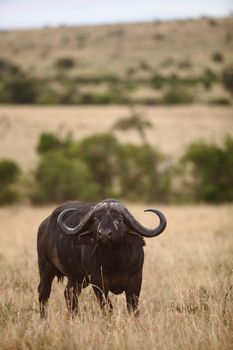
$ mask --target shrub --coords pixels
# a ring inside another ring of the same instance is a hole
[[[217,20],[213,18],[209,18],[208,21],[209,25],[214,27],[218,25],[218,24]]]
[[[44,82],[42,87],[42,84],[41,84],[38,89],[38,95],[36,101],[37,104],[48,105],[55,104],[59,104],[61,98],[59,93],[54,89],[50,87],[49,86],[49,85],[45,83]]]
[[[173,64],[174,66],[175,60],[173,58],[169,57],[167,58],[160,63],[161,67],[167,68],[172,66]]]
[[[219,203],[233,200],[233,189],[232,185],[233,181],[233,138],[227,137],[222,148],[215,144],[207,144],[203,142],[190,144],[182,160],[182,164],[184,167],[184,171],[187,170],[187,166],[191,166],[191,172],[190,195],[194,200]]]
[[[127,103],[128,101],[127,97],[121,95],[119,92],[115,91],[109,91],[105,93],[92,93],[84,93],[80,96],[79,101],[80,104],[93,104],[97,105],[110,104]]]
[[[226,89],[230,92],[233,93],[233,66],[228,66],[230,67],[227,67],[223,70],[222,77],[223,84]]]
[[[124,29],[119,26],[120,27],[116,27],[114,28],[110,31],[108,33],[110,36],[121,37],[124,35]]]
[[[110,134],[98,134],[85,138],[79,142],[75,142],[71,139],[62,140],[53,134],[45,133],[41,135],[38,147],[41,158],[40,162],[35,173],[35,179],[36,187],[32,195],[32,200],[36,203],[45,203],[51,201],[61,201],[69,199],[93,199],[114,196],[120,196],[131,199],[167,201],[169,197],[170,183],[170,178],[168,172],[160,170],[160,163],[162,159],[159,153],[155,151],[147,145],[140,146],[132,145],[120,145],[115,137]]]
[[[212,84],[217,80],[216,74],[211,70],[212,69],[206,68],[201,78],[200,79],[202,82],[205,88],[207,89],[211,88]]]
[[[20,198],[19,192],[13,189],[8,187],[6,188],[1,188],[0,186],[0,205],[4,205],[11,204],[18,202]]]
[[[0,160],[0,205],[6,204],[10,204],[16,202],[19,198],[20,197],[18,191],[14,189],[14,185],[17,184],[21,171],[17,164],[13,161],[12,160],[4,159],[5,160]]]
[[[120,81],[120,79],[119,77],[115,75],[110,73],[105,73],[107,74],[97,75],[89,75],[85,76],[81,75],[75,78],[74,81],[75,82],[79,84],[94,84],[109,83],[113,83],[113,84],[119,81]]]
[[[212,56],[212,60],[218,63],[222,62],[224,61],[224,57],[222,53],[220,52],[214,52]]]
[[[6,159],[4,159],[0,161],[0,184],[3,185],[8,185],[16,182],[20,173],[20,170],[18,166],[14,161]]]
[[[177,67],[181,69],[188,69],[192,67],[192,63],[190,59],[186,58],[188,59],[184,59],[177,63]]]
[[[130,78],[134,76],[137,70],[135,67],[128,67],[126,71],[126,76]]]
[[[194,97],[192,93],[186,88],[180,85],[174,84],[165,92],[165,93],[163,97],[163,103],[168,104],[189,104],[193,102],[194,101]]]
[[[119,146],[117,141],[115,137],[109,134],[98,134],[86,138],[76,145],[74,144],[70,151],[71,156],[80,158],[87,165],[91,172],[96,183],[98,183],[100,187],[100,192],[101,196],[108,196],[113,194],[114,190],[115,177],[117,176],[118,168],[118,154]]]
[[[115,99],[112,95],[107,93],[103,94],[97,94],[86,93],[82,94],[79,100],[81,104],[95,104],[99,105],[106,104],[110,104],[114,103]]]
[[[218,105],[227,106],[231,105],[231,100],[229,98],[222,96],[218,97],[217,97],[211,100],[210,101],[209,103],[214,105]]]
[[[57,151],[63,149],[63,150],[67,149],[71,141],[71,136],[68,134],[64,140],[62,140],[56,135],[52,133],[46,132],[45,132],[40,135],[37,147],[36,149],[39,154],[41,154],[41,155],[51,151]]]
[[[122,80],[120,84],[120,88],[123,92],[123,90],[128,92],[130,91],[134,91],[137,87],[137,82],[133,80],[127,79],[129,80]],[[127,100],[125,97],[125,101]],[[121,94],[124,95],[124,94],[125,93]]]
[[[165,37],[164,34],[158,32],[154,34],[153,37],[154,39],[160,41],[164,40]]]
[[[37,86],[36,81],[30,78],[24,77],[13,77],[15,78],[7,79],[4,83],[4,90],[5,100],[0,102],[13,103],[24,104],[29,103],[27,104],[35,103],[37,98]]]
[[[43,156],[40,161],[35,173],[35,177],[36,181],[35,188],[31,196],[32,201],[37,204],[56,202],[61,202],[69,200],[74,200],[78,198],[80,200],[92,200],[97,198],[99,193],[99,187],[92,178],[91,173],[86,164],[82,161],[78,159],[72,159],[68,158],[61,152],[50,152]]]
[[[156,89],[161,89],[166,81],[166,80],[163,76],[159,75],[155,75],[152,79],[151,82],[152,86]]]
[[[159,164],[161,160],[161,155],[157,152],[147,145],[140,146],[128,144],[126,145],[122,145],[120,150],[119,167],[119,185],[121,192],[121,196],[133,200],[159,201],[164,202],[168,199],[169,187],[169,181],[167,175],[165,180],[164,174],[159,173]]]
[[[60,58],[55,62],[55,66],[58,68],[63,69],[70,69],[74,67],[75,67],[75,63],[73,59],[69,57],[62,57],[64,58]]]
[[[2,58],[0,58],[0,78],[2,79],[6,79],[4,78],[9,77],[22,76],[23,74],[23,73],[19,66],[8,61]]]
[[[151,67],[150,67],[149,63],[144,60],[140,61],[138,65],[140,69],[146,71],[150,70]]]

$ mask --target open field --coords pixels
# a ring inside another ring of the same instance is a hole
[[[0,244],[1,248],[0,259],[1,263],[0,276],[0,346],[1,350],[48,349],[177,349],[219,349],[232,349],[233,337],[233,243],[232,236],[233,226],[232,215],[233,205],[213,206],[200,205],[183,207],[163,206],[159,207],[168,217],[168,228],[159,238],[147,239],[145,250],[144,278],[140,302],[140,316],[137,320],[127,315],[124,296],[112,296],[114,311],[112,318],[105,318],[101,315],[90,287],[83,292],[80,299],[80,315],[75,321],[68,318],[63,295],[64,286],[54,281],[48,312],[48,320],[40,322],[37,300],[38,273],[36,263],[36,230],[42,219],[50,213],[52,207],[36,208],[19,206],[0,209]],[[153,226],[154,222],[152,215],[143,213],[144,205],[137,205],[128,203],[128,207],[133,214],[146,225]]]
[[[217,206],[200,205],[196,206],[169,206],[149,204],[162,210],[168,219],[168,228],[159,238],[147,239],[145,250],[144,278],[140,302],[140,316],[137,320],[127,314],[124,296],[112,296],[114,311],[111,318],[102,316],[91,289],[87,288],[80,297],[80,313],[77,319],[71,320],[68,316],[63,295],[65,284],[54,282],[48,310],[48,320],[40,321],[37,297],[38,273],[36,255],[36,233],[38,225],[52,211],[52,207],[30,207],[25,204],[0,208],[0,350],[65,350],[69,349],[102,350],[152,349],[171,350],[231,350],[233,342],[233,222],[232,218],[233,204]],[[187,146],[194,141],[202,140],[221,144],[227,135],[233,135],[232,107],[209,104],[218,100],[232,103],[232,97],[222,84],[223,68],[232,63],[233,22],[231,17],[220,19],[209,19],[129,24],[106,26],[44,28],[39,30],[0,32],[0,42],[3,83],[0,87],[1,92],[7,91],[7,83],[18,81],[13,69],[19,69],[25,78],[38,80],[43,95],[32,103],[60,103],[48,93],[56,91],[58,97],[65,92],[74,93],[74,101],[63,100],[63,103],[73,103],[77,96],[87,93],[104,95],[117,89],[112,76],[127,84],[118,86],[124,97],[126,92],[138,102],[143,98],[153,99],[157,103],[171,82],[174,73],[180,80],[188,77],[201,79],[193,89],[195,105],[185,105],[173,107],[155,106],[140,107],[143,115],[155,126],[146,131],[149,143],[168,157],[168,161],[175,162],[185,151]],[[112,132],[112,126],[118,119],[130,115],[127,106],[59,106],[5,105],[0,105],[0,159],[9,158],[17,161],[27,177],[36,166],[37,159],[36,146],[41,132],[53,132],[64,138],[70,131],[76,140],[97,133]],[[143,212],[146,204],[127,203],[129,210],[145,225],[151,228],[154,224],[153,215]],[[121,142],[141,142],[136,131],[122,132],[116,131],[116,135]],[[153,77],[160,74],[171,80],[162,87],[156,88],[149,83]],[[58,68],[57,61],[63,58],[71,59],[72,67],[68,69]],[[5,65],[14,72],[4,79]],[[81,76],[91,81],[81,84]],[[208,75],[214,77],[212,83],[208,82]],[[102,79],[101,83],[94,81],[98,76]],[[133,88],[129,83],[138,81]],[[19,88],[16,97],[23,91]],[[185,90],[191,88],[186,83]]]
[[[79,139],[94,133],[101,132],[109,132],[116,120],[129,114],[128,108],[119,106],[103,107],[92,106],[94,107],[49,107],[27,106],[0,106],[0,158],[8,157],[14,159],[25,169],[31,169],[35,166],[36,158],[36,153],[35,149],[40,133],[44,131],[55,132],[62,136],[71,131],[74,137]],[[201,139],[206,141],[221,142],[227,134],[233,135],[233,126],[232,109],[228,107],[184,106],[180,107],[153,107],[141,108],[141,110],[148,119],[153,123],[154,127],[147,131],[148,139],[151,145],[159,149],[172,159],[176,159],[184,153],[185,149],[190,143]],[[131,131],[126,133],[118,132],[116,134],[122,142],[134,142],[139,143],[140,141],[137,132]]]

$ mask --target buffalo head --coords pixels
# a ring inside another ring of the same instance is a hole
[[[158,226],[153,229],[149,229],[141,225],[133,216],[122,203],[114,199],[107,199],[93,206],[89,212],[84,216],[77,226],[73,227],[69,227],[65,222],[65,216],[72,212],[79,210],[76,208],[68,208],[63,210],[59,215],[57,221],[62,231],[67,235],[78,235],[82,237],[87,235],[94,234],[96,240],[104,244],[105,243],[116,242],[121,240],[128,236],[134,236],[135,238],[150,237],[154,237],[162,233],[166,226],[166,218],[158,209],[148,209],[144,210],[152,212],[158,216],[160,221]]]

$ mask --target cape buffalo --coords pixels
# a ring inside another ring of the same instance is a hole
[[[78,297],[84,287],[91,284],[103,312],[106,305],[110,312],[113,306],[108,296],[109,291],[115,294],[125,292],[128,311],[138,315],[138,302],[141,288],[144,257],[144,237],[154,237],[162,233],[166,226],[166,218],[158,209],[146,209],[145,211],[152,212],[158,216],[160,221],[158,226],[154,229],[148,229],[141,225],[132,215],[123,204],[114,199],[107,199],[97,203],[70,202],[62,205],[54,210],[50,216],[43,221],[39,227],[37,245],[40,280],[38,288],[41,318],[45,315],[44,306],[50,295],[52,282],[55,276],[60,279],[66,276],[68,280],[64,293],[68,309],[74,316],[78,310]]]

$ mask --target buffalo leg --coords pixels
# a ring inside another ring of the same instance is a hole
[[[40,282],[38,286],[39,300],[40,312],[41,318],[44,318],[45,314],[45,304],[46,304],[48,300],[50,295],[52,282],[56,274],[55,271],[54,267],[50,264],[44,261],[39,261]]]
[[[108,311],[108,313],[111,313],[113,309],[113,307],[111,301],[108,296],[108,291],[103,292],[101,289],[94,285],[92,286],[96,296],[101,309],[104,315],[106,315],[106,308]]]
[[[67,308],[73,317],[78,314],[78,295],[79,295],[81,291],[81,287],[79,286],[78,282],[70,280],[69,279],[64,293],[64,294],[66,301]]]
[[[138,317],[139,315],[138,305],[139,301],[139,297],[141,289],[142,278],[141,276],[136,278],[131,280],[133,280],[130,285],[125,291],[126,297],[127,308],[129,313],[133,313],[134,316]]]

